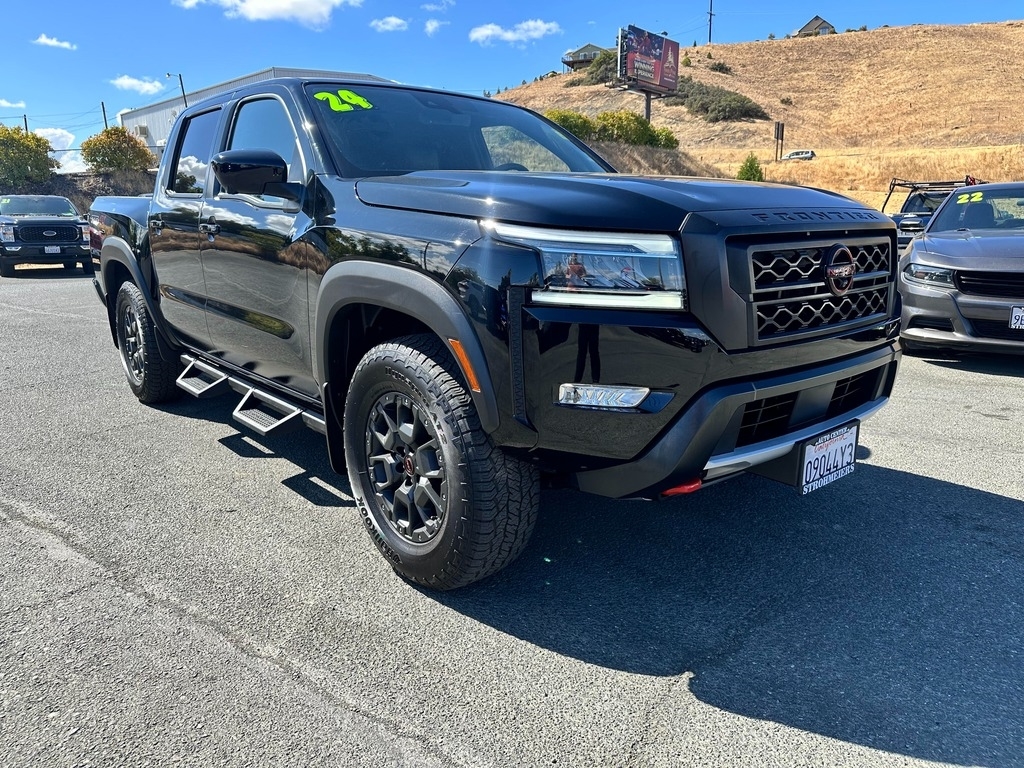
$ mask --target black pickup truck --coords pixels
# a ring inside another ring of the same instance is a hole
[[[92,262],[89,225],[70,200],[61,196],[45,195],[0,195],[0,276],[13,277],[17,264],[60,264],[67,268],[74,268],[79,265],[87,274],[92,272]]]
[[[356,78],[344,80],[277,79],[245,86],[184,110],[171,131],[152,199],[98,197],[90,213],[99,234],[95,283],[131,388],[141,402],[156,403],[183,391],[201,397],[238,392],[234,418],[262,436],[306,426],[324,434],[332,467],[348,476],[353,497],[372,540],[401,575],[429,587],[452,589],[492,574],[523,551],[536,518],[542,484],[568,486],[605,497],[660,498],[683,494],[750,470],[810,492],[854,470],[859,423],[887,403],[900,357],[895,226],[882,214],[841,196],[802,188],[701,179],[622,176],[575,138],[531,111],[493,100]]]

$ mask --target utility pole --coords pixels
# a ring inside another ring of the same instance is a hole
[[[28,134],[27,114],[26,114],[24,115],[23,116],[25,133]]]
[[[109,129],[105,107],[105,103],[101,101],[101,108],[104,122],[105,130]]]
[[[177,72],[177,77],[179,81],[179,84],[185,108],[189,107],[188,106],[187,98],[183,83],[183,79],[181,74]],[[168,79],[174,76],[174,74],[169,72],[165,74]]]
[[[709,18],[708,25],[708,45],[710,46],[712,42],[712,23],[714,14],[713,13],[713,0],[709,0],[709,10],[708,14]]]

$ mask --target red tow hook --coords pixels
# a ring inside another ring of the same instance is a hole
[[[664,497],[681,495],[693,493],[699,490],[702,486],[702,482],[700,478],[695,479],[687,482],[662,492],[660,495]]]

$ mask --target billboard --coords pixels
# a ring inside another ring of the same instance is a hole
[[[667,38],[631,25],[619,32],[619,75],[620,79],[636,83],[639,89],[662,93],[674,92],[678,85],[679,44]]]

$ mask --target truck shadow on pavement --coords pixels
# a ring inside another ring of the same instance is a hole
[[[567,491],[547,494],[535,536],[520,560],[492,579],[460,591],[429,597],[524,641],[591,664],[642,675],[687,676],[691,693],[715,708],[898,754],[965,765],[1020,765],[1024,755],[1024,511],[1023,501],[888,469],[862,464],[850,478],[805,497],[758,477],[743,478],[677,501],[601,503]]]

